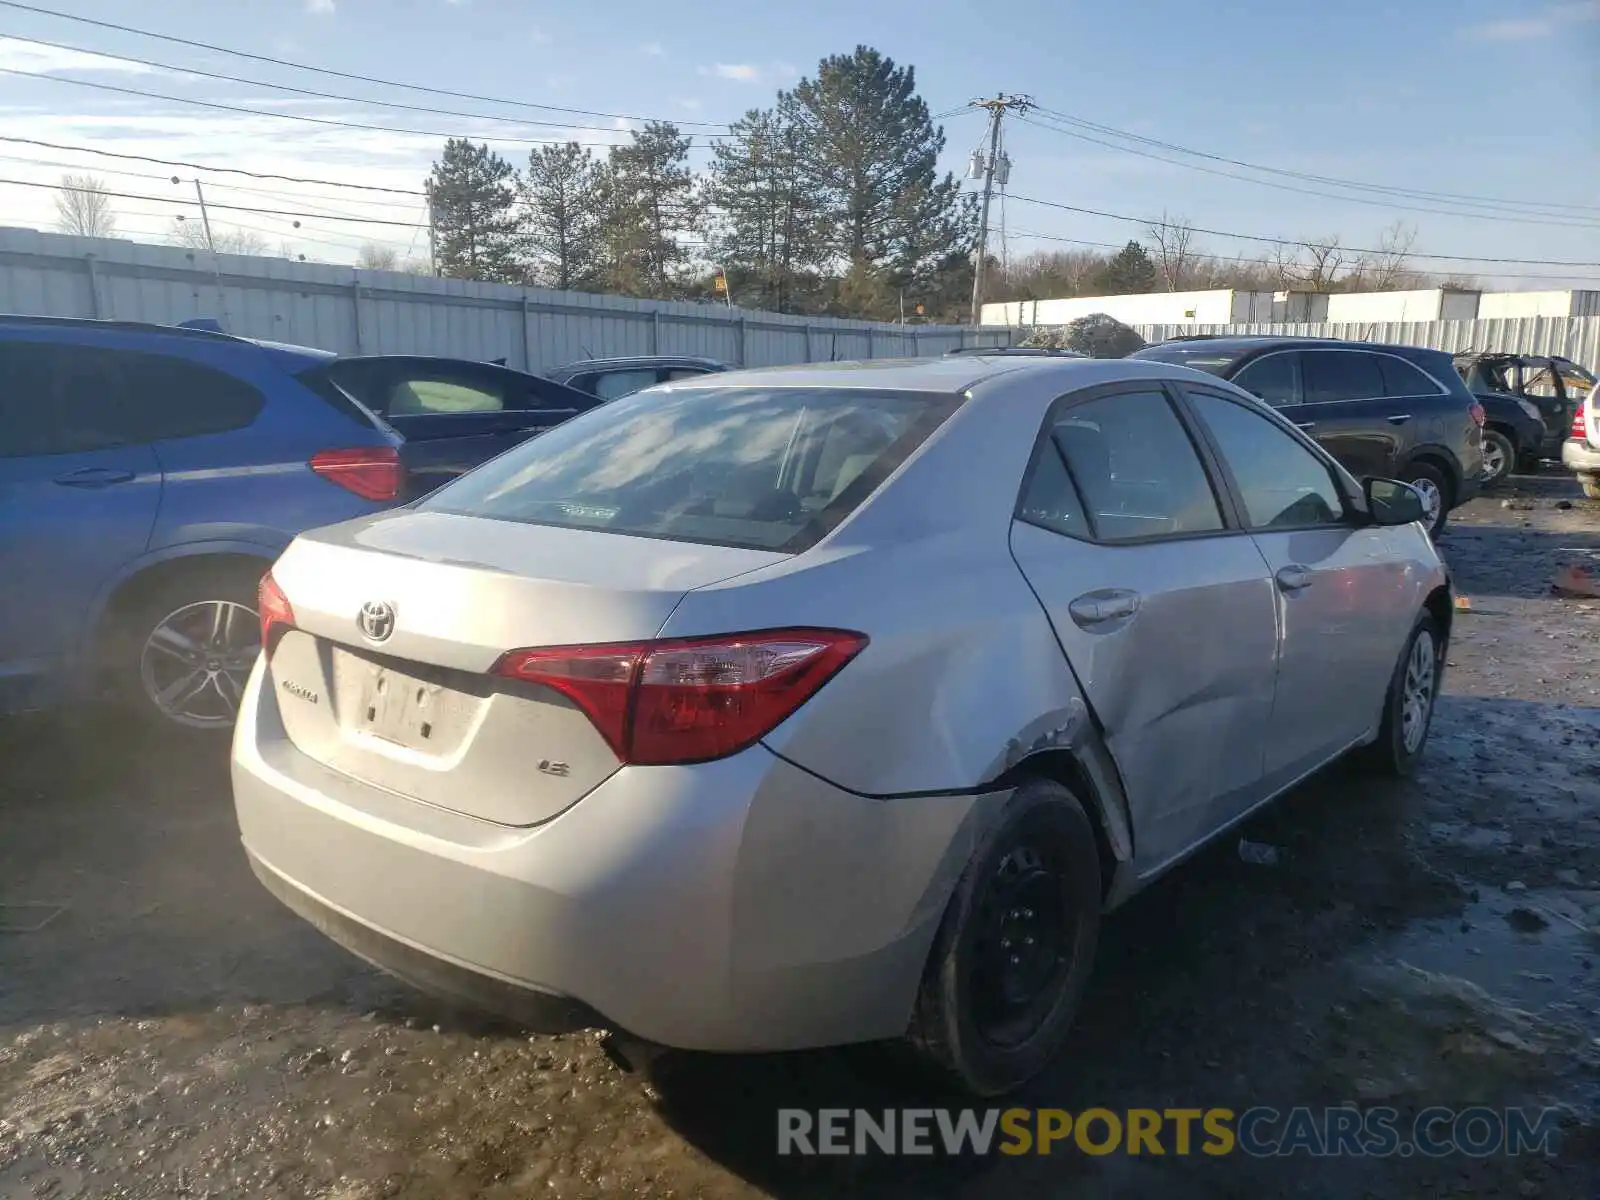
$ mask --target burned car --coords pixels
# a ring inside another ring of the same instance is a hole
[[[1497,483],[1516,469],[1534,469],[1543,458],[1558,458],[1579,402],[1596,384],[1596,376],[1579,364],[1560,356],[1465,351],[1453,357],[1457,372],[1487,411],[1484,434],[1485,484]]]

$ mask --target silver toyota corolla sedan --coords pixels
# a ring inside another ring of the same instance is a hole
[[[1159,362],[957,357],[739,372],[655,387],[576,418],[401,510],[301,535],[262,582],[263,645],[237,723],[232,776],[243,840],[256,873],[277,897],[355,953],[425,988],[549,1028],[604,1024],[674,1048],[755,1052],[903,1037],[943,1074],[981,1095],[1007,1091],[1041,1070],[1061,1044],[1089,975],[1101,914],[1254,810],[1348,750],[1391,772],[1409,772],[1424,749],[1454,608],[1447,578],[1404,483],[1353,480],[1313,442],[1259,401],[1210,375]]]

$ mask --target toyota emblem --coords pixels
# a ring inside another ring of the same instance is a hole
[[[363,605],[358,616],[357,623],[364,637],[373,642],[383,642],[391,636],[395,628],[396,620],[394,605],[383,601],[370,601]]]

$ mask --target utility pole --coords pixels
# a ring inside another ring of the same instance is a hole
[[[437,278],[440,274],[437,255],[437,233],[433,190],[430,182],[427,188],[427,205],[429,252],[429,264],[432,274]]]
[[[194,184],[201,213],[207,248],[211,254],[217,297],[220,322],[225,330],[229,322],[223,283],[208,212],[204,198],[201,180],[196,176]],[[180,177],[172,176],[172,184],[180,183]]]
[[[994,99],[977,99],[970,102],[970,106],[987,109],[990,115],[989,146],[987,154],[978,151],[974,156],[974,168],[980,165],[984,182],[971,308],[970,323],[973,327],[979,326],[984,282],[989,215],[993,186],[1000,158],[999,152],[1002,121],[1006,112],[1013,109],[1022,112],[1033,106],[1032,99],[1026,96],[1009,96],[1000,92]]]

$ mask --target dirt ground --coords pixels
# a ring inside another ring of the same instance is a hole
[[[1109,919],[1089,999],[1067,1053],[1023,1100],[1060,1108],[1367,1104],[1564,1106],[1558,1158],[1089,1158],[1073,1151],[1023,1159],[777,1159],[775,1108],[936,1103],[869,1050],[745,1058],[674,1054],[624,1070],[599,1036],[535,1037],[443,1009],[357,963],[278,907],[250,876],[238,847],[222,752],[178,755],[87,713],[0,725],[0,897],[1,909],[0,958],[0,1197],[232,1197],[827,1196],[1410,1197],[1455,1195],[1581,1198],[1600,1196],[1600,670],[1600,602],[1551,597],[1547,586],[1559,563],[1600,563],[1600,505],[1583,501],[1567,477],[1525,479],[1462,510],[1441,544],[1472,610],[1461,613],[1425,772],[1412,784],[1379,786],[1338,768],[1274,806],[1244,832],[1280,850],[1276,866],[1242,862],[1230,837]]]

